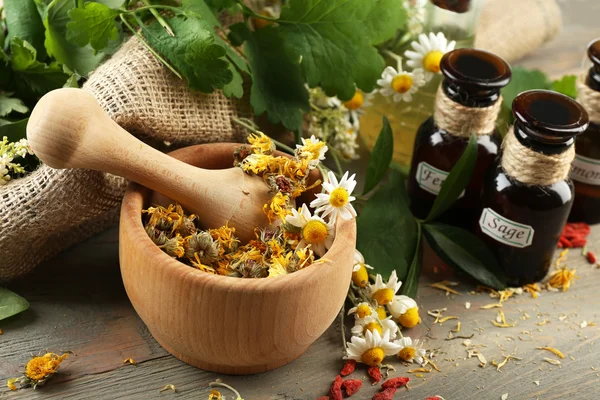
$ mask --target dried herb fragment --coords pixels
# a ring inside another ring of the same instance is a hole
[[[539,347],[536,349],[541,350],[545,350],[550,352],[554,354],[560,358],[563,359],[565,358],[564,354],[562,352],[555,348],[549,347]]]
[[[362,380],[356,379],[347,379],[349,380],[345,380],[342,384],[343,389],[346,391],[346,395],[349,397],[355,394],[362,386]]]
[[[380,371],[379,367],[374,366],[376,367],[370,367],[368,370],[368,375],[370,376],[372,384],[375,385],[381,381],[382,377],[381,371]]]
[[[382,388],[386,389],[391,388],[399,388],[407,385],[407,384],[410,380],[410,378],[406,377],[396,377],[387,380],[382,384]],[[426,372],[431,372],[427,370]]]
[[[347,360],[342,369],[340,373],[340,374],[342,377],[347,376],[354,372],[356,365],[356,360]]]

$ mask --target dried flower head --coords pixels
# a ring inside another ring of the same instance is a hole
[[[218,242],[215,241],[210,233],[201,230],[200,232],[194,233],[183,239],[183,245],[186,257],[192,259],[197,256],[201,263],[206,264],[212,264],[218,260],[220,247]]]
[[[7,385],[12,391],[17,389],[15,383],[19,383],[21,387],[27,387],[32,386],[34,389],[38,386],[45,384],[57,371],[60,365],[72,352],[67,352],[60,355],[53,353],[47,353],[42,356],[33,357],[26,365],[24,374],[22,377],[9,379]]]

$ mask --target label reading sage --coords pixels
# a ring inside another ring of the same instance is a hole
[[[502,216],[489,208],[485,208],[482,213],[479,222],[480,227],[485,234],[502,243],[514,247],[523,248],[531,245],[534,234],[534,230],[531,226],[518,223]]]
[[[579,155],[576,155],[575,159],[573,160],[570,175],[571,178],[576,181],[592,185],[600,185],[600,160],[595,159]]]

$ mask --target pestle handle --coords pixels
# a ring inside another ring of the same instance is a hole
[[[107,115],[92,95],[81,89],[64,88],[52,91],[41,98],[32,112],[27,127],[27,137],[34,152],[44,163],[54,168],[83,168],[101,171],[121,176],[161,193],[178,202],[191,212],[197,213],[202,223],[208,227],[217,227],[229,223],[237,229],[238,236],[243,240],[253,238],[255,228],[268,225],[262,207],[270,198],[268,188],[260,178],[246,175],[238,168],[219,170],[207,170],[194,167],[167,155],[145,144],[124,130]]]

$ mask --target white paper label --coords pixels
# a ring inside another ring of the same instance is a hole
[[[485,208],[482,213],[479,224],[483,232],[487,235],[504,244],[515,247],[522,248],[529,246],[532,242],[534,234],[534,230],[531,226],[522,224],[505,218],[489,208]]]
[[[573,159],[570,175],[571,178],[576,181],[592,185],[600,185],[600,160],[582,156],[577,154],[574,160]]]
[[[420,187],[424,190],[435,195],[439,194],[442,184],[449,174],[448,172],[436,168],[425,162],[421,162],[418,166],[416,179]]]

